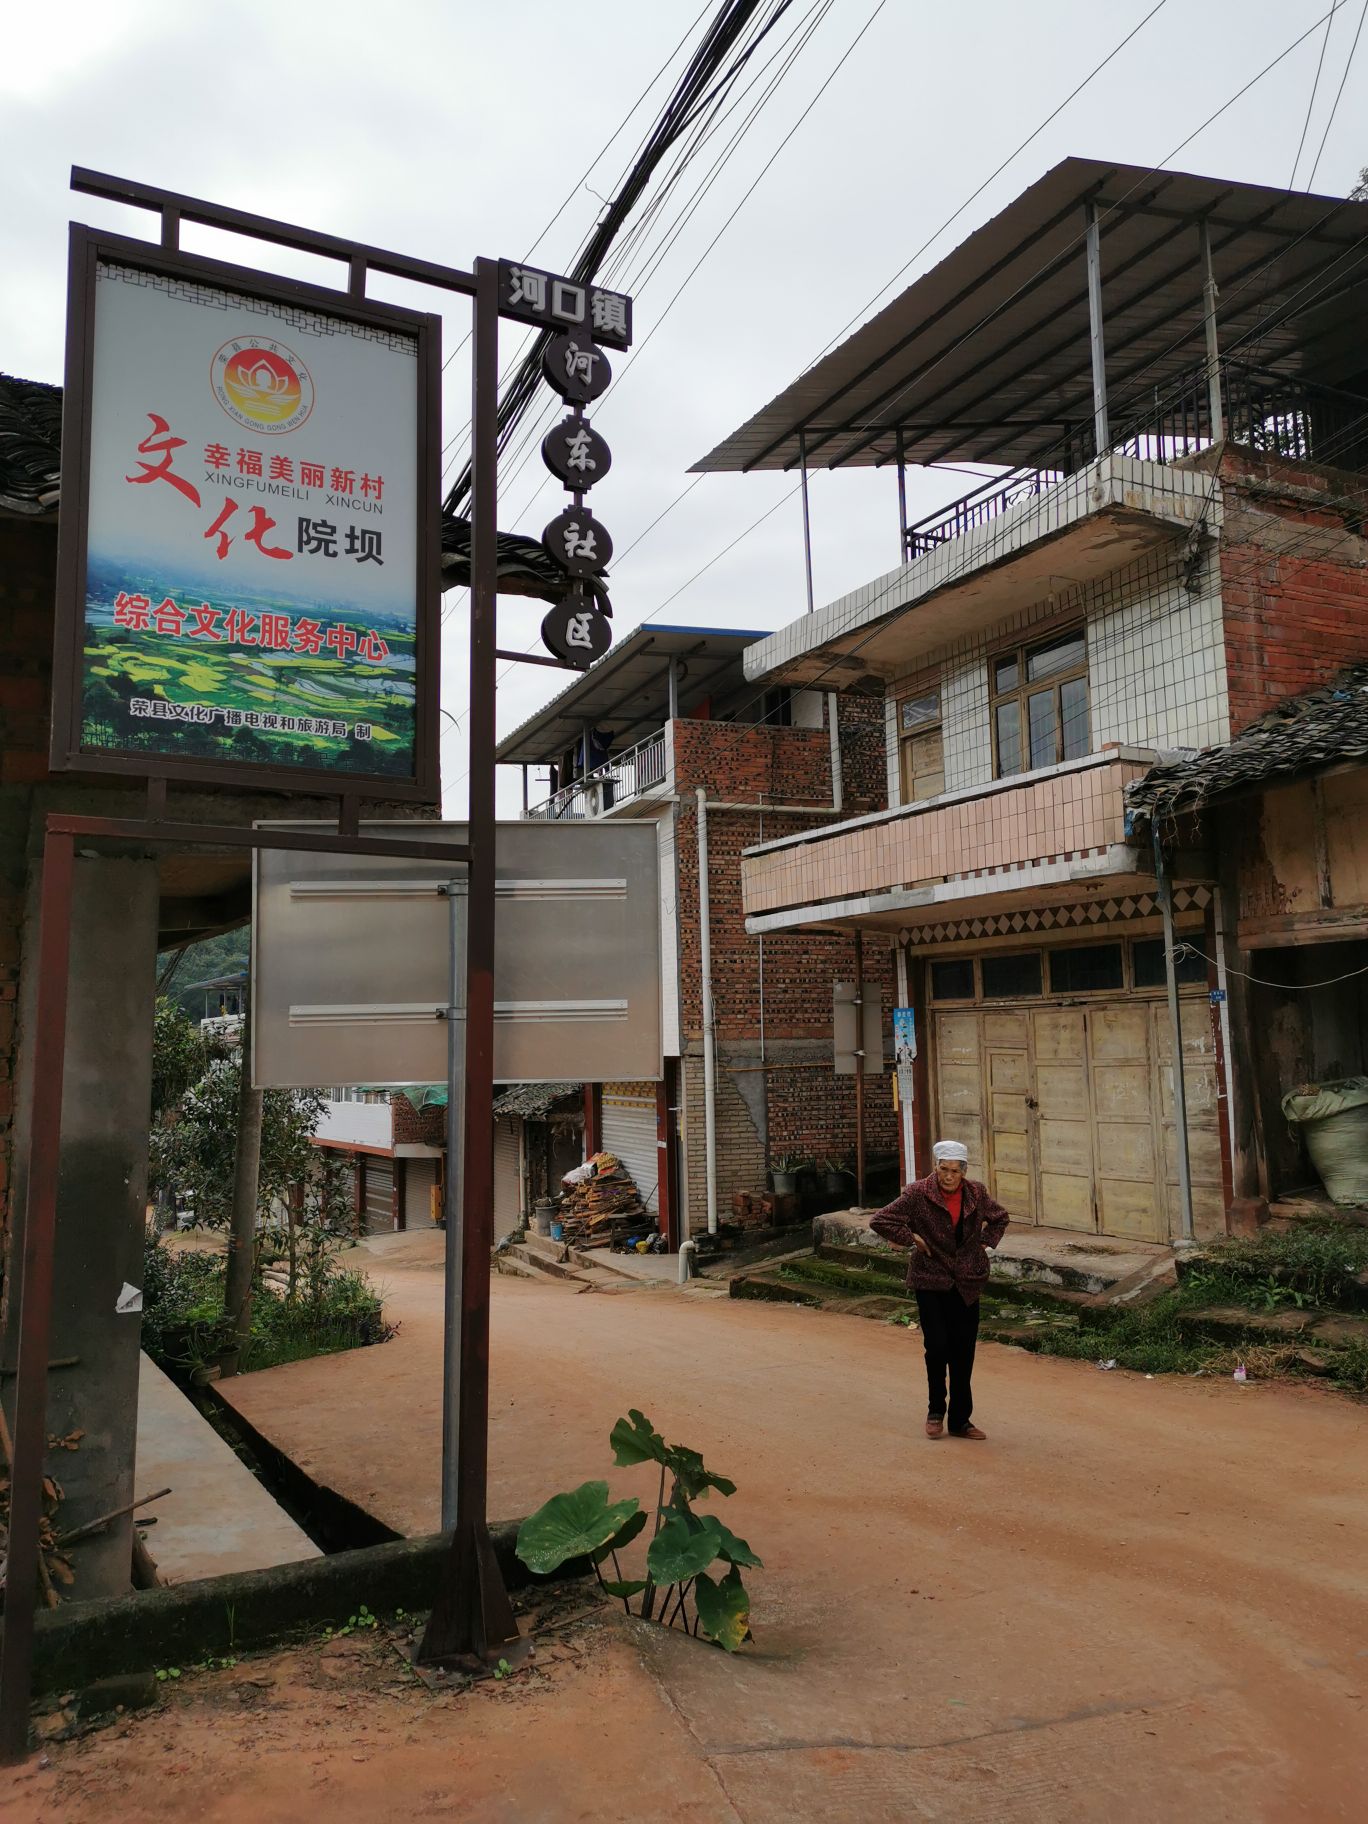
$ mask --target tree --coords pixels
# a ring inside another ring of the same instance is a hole
[[[1357,182],[1348,194],[1349,200],[1368,200],[1368,166],[1361,168]]]
[[[167,1167],[168,1136],[185,1095],[204,1076],[221,1049],[217,1041],[209,1040],[177,1004],[162,996],[155,1007],[151,1110],[150,1163],[150,1193],[164,1211],[173,1201],[174,1181]]]

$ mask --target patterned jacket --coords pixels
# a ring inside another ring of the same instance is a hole
[[[1009,1223],[1009,1213],[992,1198],[983,1184],[965,1178],[962,1183],[961,1219],[958,1226],[952,1221],[934,1172],[929,1177],[906,1186],[900,1196],[873,1217],[869,1226],[880,1236],[894,1244],[912,1249],[907,1275],[907,1285],[914,1290],[958,1290],[966,1305],[976,1303],[987,1281],[989,1270],[986,1247],[996,1247]],[[919,1233],[932,1249],[929,1255],[916,1248],[914,1238]]]

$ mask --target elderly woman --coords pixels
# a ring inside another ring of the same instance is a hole
[[[995,1248],[1009,1224],[1009,1216],[982,1184],[966,1178],[967,1148],[956,1141],[939,1141],[933,1148],[933,1175],[907,1186],[901,1195],[872,1218],[871,1226],[882,1238],[913,1250],[906,1281],[915,1294],[924,1343],[928,1383],[927,1438],[941,1438],[947,1421],[946,1373],[949,1378],[948,1427],[952,1436],[982,1441],[987,1435],[972,1424],[972,1374],[979,1317],[979,1300],[989,1272],[986,1248]]]

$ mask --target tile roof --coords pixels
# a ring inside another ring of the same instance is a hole
[[[60,498],[62,388],[51,384],[22,380],[0,372],[0,511],[29,516],[56,516]],[[538,540],[501,533],[498,540],[499,592],[555,601],[565,590],[565,578]],[[470,571],[470,527],[467,519],[444,512],[441,525],[442,587],[468,586]]]
[[[1147,822],[1197,808],[1209,800],[1260,790],[1264,786],[1368,756],[1368,660],[1349,666],[1323,688],[1282,701],[1228,743],[1153,768],[1126,789],[1128,817]]]

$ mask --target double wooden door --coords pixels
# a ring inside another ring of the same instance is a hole
[[[993,1193],[1021,1222],[1152,1240],[1166,1240],[1180,1229],[1170,1023],[1164,1000],[1136,996],[1094,1002],[946,1012],[935,1016],[938,1137],[963,1139],[971,1151],[971,1175],[981,1169]],[[1206,998],[1193,996],[1181,1008],[1194,1210],[1199,1226],[1222,1219],[1222,1193],[1215,1059]]]

